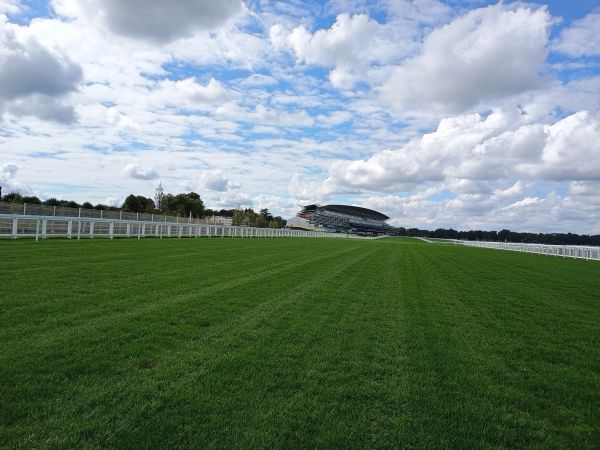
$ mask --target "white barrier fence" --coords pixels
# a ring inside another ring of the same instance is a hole
[[[183,223],[225,225],[220,220],[209,217],[201,219],[188,217],[182,217],[145,213],[137,213],[118,210],[114,211],[89,208],[74,208],[59,206],[51,206],[39,204],[16,203],[0,202],[0,215],[17,215],[40,216],[66,217],[112,219],[151,222],[165,222]]]
[[[539,244],[517,243],[493,242],[467,241],[461,240],[452,241],[467,246],[468,246],[520,252],[532,253],[556,256],[560,257],[584,259],[589,260],[600,260],[600,247],[578,246],[571,246],[551,245]]]
[[[159,238],[168,237],[174,238],[191,237],[238,237],[243,238],[272,237],[312,237],[319,238],[324,237],[345,238],[358,236],[339,233],[331,233],[307,231],[284,229],[260,228],[175,222],[153,222],[105,218],[44,216],[26,215],[0,215],[0,238],[10,238],[15,239],[23,237],[42,239],[53,237],[64,237],[72,239],[103,237],[112,239],[118,237],[136,238],[153,237]]]

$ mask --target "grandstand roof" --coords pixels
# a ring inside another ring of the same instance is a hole
[[[367,218],[377,220],[388,220],[389,217],[379,212],[369,209],[355,206],[341,205],[327,205],[319,207],[322,209],[328,210],[333,212]]]

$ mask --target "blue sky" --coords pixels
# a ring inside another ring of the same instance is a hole
[[[5,191],[18,190],[45,198],[55,196],[83,201],[119,203],[131,192],[149,196],[160,181],[169,192],[197,191],[209,207],[265,206],[277,215],[292,216],[300,204],[344,202],[377,209],[389,215],[396,226],[441,227],[600,233],[600,4],[594,0],[501,3],[475,0],[347,0],[274,2],[263,0],[191,0],[165,1],[72,0],[34,1],[0,0],[0,183]]]

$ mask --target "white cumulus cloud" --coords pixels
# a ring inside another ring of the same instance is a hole
[[[16,175],[19,168],[16,164],[12,163],[6,163],[1,165],[0,166],[0,186],[2,187],[3,195],[8,193],[12,190],[16,190],[21,186],[16,180]]]
[[[600,55],[600,13],[590,13],[582,19],[574,22],[570,27],[562,31],[560,35],[554,44],[553,49],[554,50],[567,55],[576,57],[587,56],[595,56]]]
[[[7,164],[0,165],[0,181],[5,182],[6,182],[10,179],[14,178],[18,170],[18,166],[16,164],[10,163],[5,163]]]
[[[5,110],[18,116],[35,116],[44,120],[52,120],[60,122],[73,122],[76,117],[74,109],[67,99],[69,94],[76,91],[83,77],[83,72],[80,66],[64,55],[46,47],[33,37],[27,36],[25,27],[9,24],[4,16],[0,16],[0,111]]]
[[[548,30],[552,20],[546,8],[535,10],[524,7],[506,9],[502,3],[488,7],[472,10],[443,27],[436,29],[426,37],[419,55],[404,62],[394,70],[391,76],[378,90],[382,101],[399,113],[457,113],[474,106],[485,100],[492,100],[514,95],[535,87],[540,83],[540,76],[547,54]]]
[[[507,111],[499,110],[486,117],[476,114],[469,114],[441,120],[436,131],[411,141],[397,150],[383,150],[366,159],[336,162],[331,166],[328,177],[324,184],[327,190],[334,192],[386,191],[390,192],[409,191],[419,184],[454,179],[481,180],[514,179],[558,181],[571,180],[600,180],[600,114],[582,111],[548,125],[526,122],[528,118],[513,110]]]
[[[200,176],[200,182],[202,187],[210,191],[217,192],[224,192],[237,190],[240,186],[230,181],[223,171],[219,170],[212,170],[204,172]]]
[[[159,83],[158,87],[152,94],[152,100],[162,103],[175,105],[202,106],[213,105],[222,103],[229,97],[229,93],[218,80],[212,78],[205,84],[198,82],[195,77],[192,77],[181,80],[174,81],[170,80],[164,80]]]
[[[130,177],[135,179],[142,180],[150,180],[158,178],[159,176],[158,172],[153,168],[143,168],[140,164],[135,163],[129,164],[124,168],[124,173]]]
[[[386,63],[407,51],[393,39],[393,33],[387,28],[365,14],[350,15],[343,13],[337,16],[336,20],[329,29],[321,29],[312,33],[303,26],[296,27],[291,32],[278,24],[273,25],[268,32],[271,42],[276,49],[291,51],[298,62],[332,68],[330,75],[330,80],[334,87],[345,89],[350,88],[358,78],[358,74],[364,75],[364,71],[373,63]]]

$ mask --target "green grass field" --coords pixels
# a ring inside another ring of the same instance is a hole
[[[597,448],[600,444],[600,263],[396,239],[369,241],[337,239],[222,239],[146,240],[0,241],[0,447],[11,448],[191,448],[307,447],[314,448],[446,447],[459,448]]]

